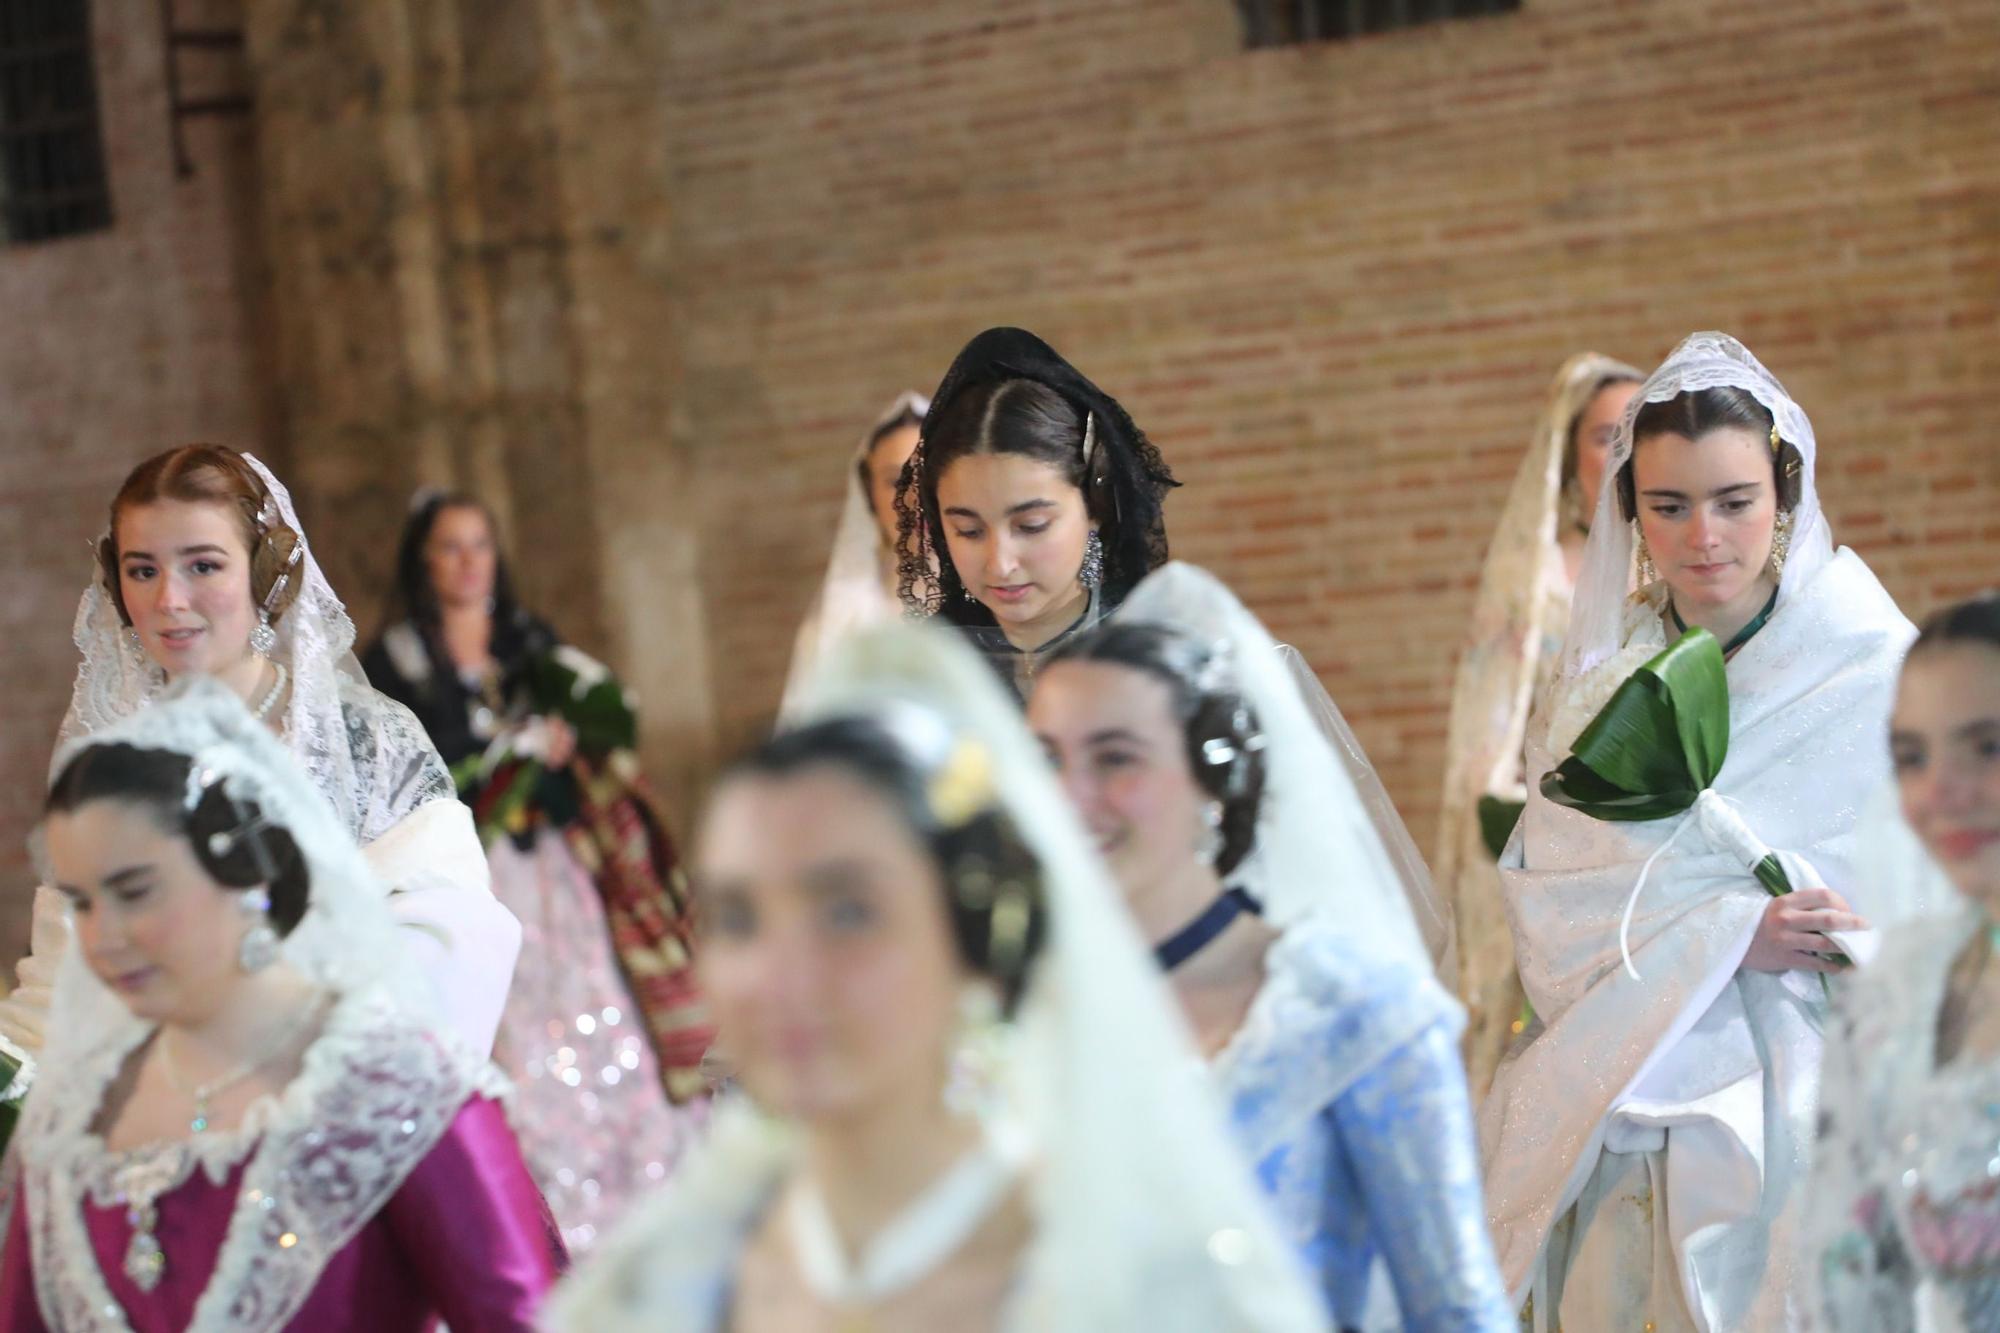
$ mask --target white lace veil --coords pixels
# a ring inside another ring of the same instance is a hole
[[[789,713],[801,700],[807,683],[830,644],[861,626],[896,618],[903,612],[895,589],[896,567],[892,552],[886,552],[864,477],[867,463],[879,431],[913,413],[919,423],[929,411],[929,398],[913,390],[900,393],[878,417],[861,438],[848,461],[844,498],[829,559],[819,592],[796,639],[781,712]]]
[[[241,1203],[203,1287],[194,1322],[201,1327],[277,1328],[297,1313],[336,1254],[386,1203],[441,1138],[473,1091],[499,1095],[503,1087],[436,1013],[424,976],[408,963],[385,894],[348,829],[286,746],[223,685],[199,676],[173,684],[149,706],[63,747],[59,768],[92,746],[117,743],[188,756],[192,764],[184,800],[191,804],[214,786],[288,832],[303,858],[309,879],[305,913],[280,946],[283,959],[337,996],[286,1088],[251,1104],[237,1128],[189,1138],[184,1159],[216,1181],[237,1167]],[[32,1213],[37,1292],[56,1327],[109,1332],[127,1328],[85,1227],[85,1200],[106,1204],[122,1186],[93,1129],[110,1089],[153,1026],[135,1016],[92,974],[79,948],[70,948],[59,963],[40,1074],[25,1106],[17,1142]]]
[[[288,491],[261,461],[246,453],[243,457],[269,490],[277,522],[297,533],[303,556],[291,576],[301,584],[295,601],[272,623],[278,640],[269,657],[289,669],[290,685],[283,730],[287,744],[349,829],[359,829],[368,800],[359,787],[341,705],[342,680],[366,687],[365,677],[352,652],[356,629],[312,554]],[[94,574],[80,601],[72,635],[81,656],[71,702],[58,734],[58,751],[69,742],[101,731],[141,710],[165,689],[165,678],[124,625],[99,576]]]
[[[1038,1151],[1029,1184],[1034,1231],[1006,1327],[1059,1333],[1146,1329],[1167,1333],[1325,1328],[1325,1317],[1295,1257],[1268,1222],[1157,969],[1135,936],[1112,884],[1023,721],[1018,704],[985,662],[956,634],[937,627],[891,623],[836,644],[809,692],[803,719],[866,713],[887,705],[920,707],[987,750],[998,800],[1042,866],[1047,929],[1014,1025],[1013,1064],[1021,1112]],[[558,1304],[552,1328],[582,1330],[714,1328],[714,1293],[726,1289],[743,1236],[726,1221],[751,1217],[745,1196],[770,1187],[775,1153],[769,1127],[737,1108],[720,1117],[714,1136],[668,1194],[642,1213]]]
[[[1451,940],[1451,918],[1441,905],[1420,855],[1352,731],[1301,655],[1279,643],[1221,581],[1203,568],[1174,561],[1145,578],[1115,614],[1120,620],[1162,624],[1210,645],[1231,684],[1254,710],[1264,739],[1265,783],[1252,854],[1230,882],[1240,884],[1263,904],[1266,919],[1282,930],[1317,913],[1337,912],[1344,933],[1367,940],[1375,950],[1433,966],[1446,958]]]
[[[1563,676],[1580,677],[1610,659],[1623,645],[1624,621],[1636,550],[1634,524],[1621,516],[1616,477],[1632,456],[1634,421],[1647,403],[1666,402],[1685,392],[1728,386],[1750,392],[1772,415],[1781,439],[1795,448],[1802,462],[1799,502],[1792,512],[1793,528],[1779,593],[1782,606],[1784,584],[1803,587],[1832,558],[1834,545],[1816,492],[1816,443],[1810,420],[1777,379],[1734,337],[1713,331],[1690,334],[1649,378],[1625,410],[1607,463],[1580,574],[1564,651]]]
[[[193,677],[173,684],[149,706],[60,747],[53,770],[58,773],[87,748],[117,743],[189,756],[194,762],[194,782],[218,781],[238,801],[254,801],[266,820],[287,830],[303,856],[309,876],[308,907],[301,921],[283,940],[281,955],[311,979],[342,994],[383,987],[398,1007],[440,1033],[446,1030],[426,980],[407,964],[387,895],[349,831],[285,745],[225,687],[207,678]],[[90,972],[80,949],[65,949],[57,973],[41,1067],[51,1071],[115,1038],[135,1036],[145,1025]]]

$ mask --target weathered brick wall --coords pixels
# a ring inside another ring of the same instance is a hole
[[[1062,0],[1000,5],[770,3],[673,6],[676,317],[686,400],[676,428],[703,458],[704,572],[723,733],[744,736],[772,706],[796,613],[810,596],[855,428],[899,386],[932,387],[961,340],[989,322],[1037,329],[1129,407],[1187,484],[1167,506],[1175,553],[1216,568],[1320,669],[1428,849],[1441,773],[1450,676],[1483,548],[1552,370],[1568,352],[1590,346],[1651,366],[1688,330],[1718,326],[1743,336],[1808,408],[1823,446],[1825,495],[1840,537],[1860,549],[1912,614],[2000,577],[2000,140],[2000,12],[1987,0],[1922,3],[1531,0],[1520,13],[1329,46],[1244,53],[1224,0]]]
[[[78,595],[91,568],[86,542],[103,530],[106,503],[131,466],[152,451],[194,438],[269,449],[269,395],[258,362],[256,249],[248,234],[248,121],[189,121],[185,134],[196,174],[179,179],[170,154],[158,7],[149,0],[95,0],[96,61],[115,222],[108,232],[0,249],[0,521],[13,555],[7,596],[0,600],[0,689],[6,700],[0,734],[0,964],[25,947],[31,877],[23,842],[38,810],[51,746],[77,668],[70,632]],[[227,70],[189,62],[189,92],[215,91]],[[228,26],[231,5],[182,5],[192,22]]]
[[[639,4],[576,6],[533,0],[394,0],[352,7],[286,0],[250,10],[250,42],[263,186],[259,209],[274,280],[287,425],[306,517],[331,578],[368,636],[381,624],[407,500],[418,483],[470,488],[496,509],[524,600],[585,649],[609,657],[639,696],[654,778],[672,795],[688,794],[707,760],[708,703],[687,450],[669,438],[673,354],[662,26]]]

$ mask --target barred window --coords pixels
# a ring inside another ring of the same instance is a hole
[[[1440,21],[1508,12],[1519,9],[1521,0],[1236,0],[1244,27],[1246,47],[1256,48],[1352,38]]]
[[[109,227],[111,216],[91,44],[89,0],[0,0],[0,240],[21,244]]]

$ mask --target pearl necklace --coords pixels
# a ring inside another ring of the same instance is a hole
[[[996,1125],[984,1139],[878,1231],[865,1246],[857,1264],[850,1265],[821,1193],[808,1178],[801,1178],[790,1198],[785,1216],[801,1277],[817,1299],[846,1314],[878,1303],[915,1284],[966,1243],[1002,1203],[1031,1156],[1029,1139],[1018,1130]]]
[[[276,677],[272,685],[252,710],[254,719],[260,722],[265,721],[288,684],[289,674],[287,667],[282,662],[275,662]]]

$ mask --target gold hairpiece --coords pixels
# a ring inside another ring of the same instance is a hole
[[[961,827],[994,802],[991,759],[983,746],[970,738],[958,740],[950,754],[928,784],[927,797],[934,819],[947,828]]]
[[[1771,450],[1775,457],[1781,450],[1781,439],[1777,425],[1774,420],[1769,437]]]

